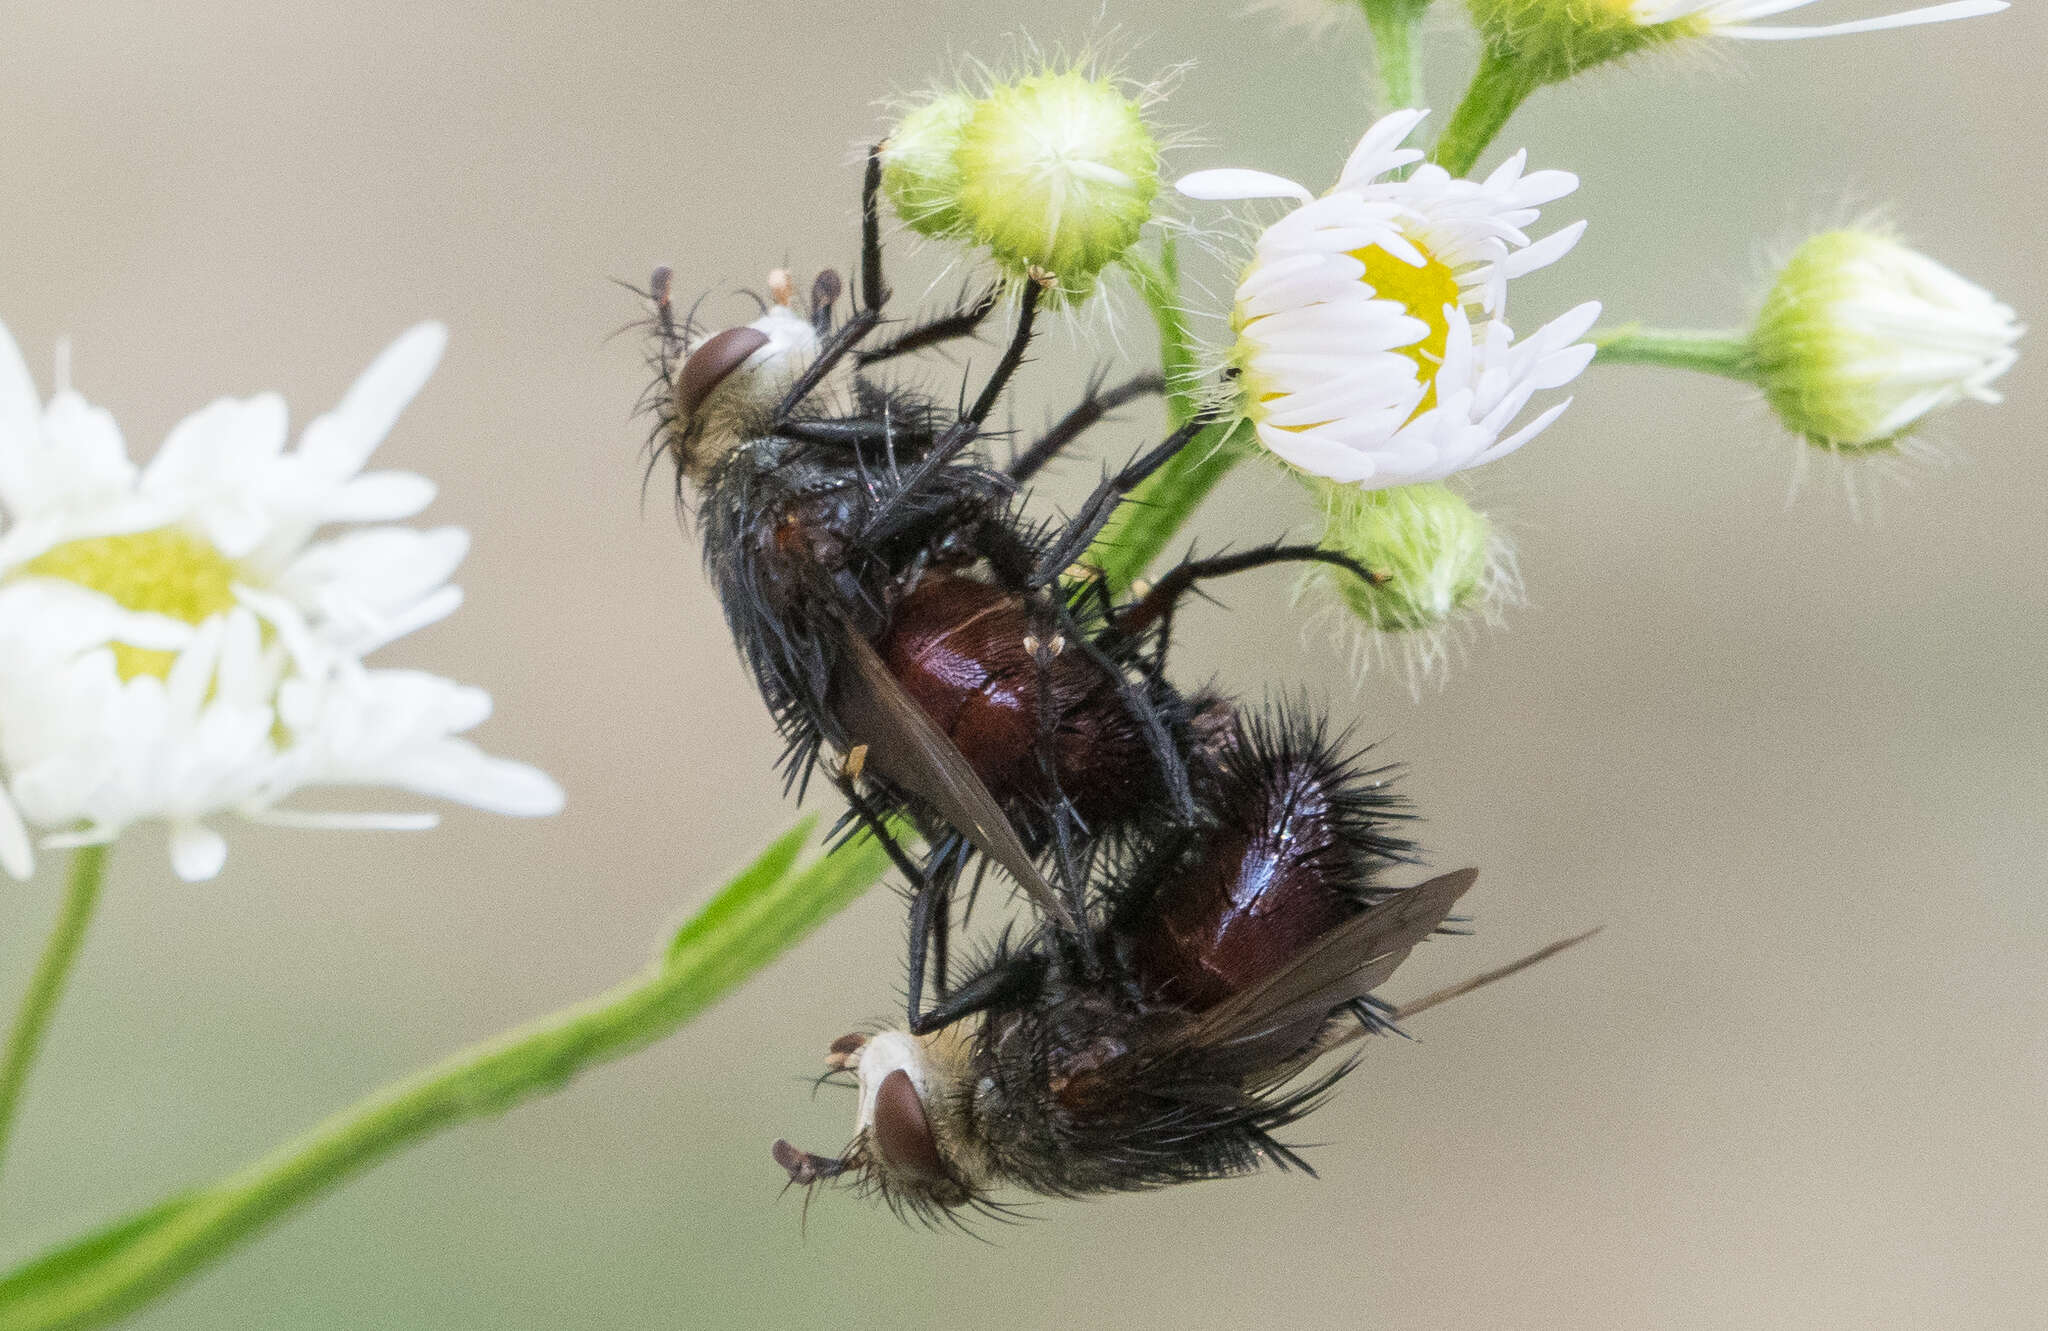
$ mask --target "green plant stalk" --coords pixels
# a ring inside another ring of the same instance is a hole
[[[45,1256],[0,1280],[0,1331],[42,1331],[99,1326],[154,1299],[295,1207],[402,1148],[449,1127],[503,1112],[528,1097],[560,1088],[585,1069],[632,1052],[672,1033],[862,893],[889,866],[886,852],[870,838],[859,837],[797,872],[791,872],[815,820],[807,818],[760,855],[679,931],[665,958],[641,976],[591,1000],[470,1048],[344,1111],[231,1176],[176,1197]]]
[[[1085,561],[1102,570],[1109,587],[1117,594],[1129,589],[1155,562],[1214,487],[1254,449],[1250,424],[1239,421],[1234,428],[1223,423],[1203,430],[1169,462],[1135,491],[1118,512]]]
[[[1454,177],[1466,177],[1524,100],[1540,85],[1527,64],[1489,47],[1482,55],[1475,74],[1443,134],[1434,147],[1431,158]]]
[[[1121,593],[1145,573],[1218,482],[1250,452],[1249,433],[1220,423],[1202,431],[1166,465],[1142,484],[1115,513],[1085,560],[1101,570],[1113,592]],[[1195,347],[1181,304],[1176,248],[1170,235],[1163,244],[1158,266],[1133,251],[1122,261],[1157,324],[1170,425],[1176,429],[1193,419],[1199,408],[1200,377]]]
[[[1170,423],[1176,429],[1196,413],[1195,395],[1199,385],[1199,370],[1195,359],[1193,339],[1180,304],[1178,259],[1176,239],[1169,234],[1163,240],[1157,265],[1136,250],[1127,251],[1120,262],[1151,313],[1158,331],[1162,377],[1167,387],[1166,400]]]
[[[1595,329],[1590,338],[1597,348],[1595,364],[1642,364],[1690,370],[1753,383],[1758,375],[1747,336],[1739,330],[1653,330],[1630,326],[1611,329]]]
[[[57,921],[46,943],[19,1010],[6,1049],[4,1064],[0,1064],[0,1166],[4,1166],[5,1156],[15,1118],[27,1080],[84,939],[103,884],[109,849],[105,844],[81,847],[73,854],[68,886]]]
[[[1431,0],[1360,0],[1373,38],[1375,57],[1375,81],[1378,92],[1380,115],[1396,109],[1418,107],[1422,96],[1422,64],[1416,30]]]

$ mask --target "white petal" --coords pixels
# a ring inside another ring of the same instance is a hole
[[[448,334],[444,325],[427,321],[408,330],[378,356],[350,388],[334,410],[309,423],[296,454],[324,478],[337,482],[359,471],[436,368],[445,349]]]
[[[44,414],[43,428],[47,446],[60,451],[67,481],[62,488],[67,495],[79,496],[124,490],[133,483],[136,472],[127,455],[124,440],[111,413],[90,404],[74,392],[62,392],[52,399]]]
[[[2006,0],[1955,0],[1953,2],[1864,19],[1817,26],[1751,26],[1738,24],[1716,29],[1727,37],[1757,40],[1793,40],[1824,36],[1835,36],[1878,31],[1993,14],[2010,7]]]
[[[1585,302],[1553,320],[1540,329],[1532,341],[1541,341],[1548,345],[1564,346],[1573,343],[1590,331],[1602,312],[1602,303],[1598,300]]]
[[[564,806],[564,791],[550,776],[527,763],[491,756],[466,740],[449,738],[405,757],[384,778],[399,787],[444,798],[503,815],[526,817],[551,816]]]
[[[157,493],[246,480],[252,468],[279,453],[286,437],[287,411],[281,396],[267,392],[250,399],[221,398],[178,421],[141,475],[143,488]]]
[[[73,850],[84,847],[110,844],[118,833],[112,828],[95,826],[67,832],[45,834],[39,841],[40,847],[47,850]]]
[[[1492,461],[1513,451],[1533,439],[1563,414],[1573,399],[1568,398],[1550,407],[1520,431],[1496,444],[1480,455],[1477,460],[1481,462]]]
[[[42,402],[16,342],[4,323],[0,321],[0,456],[25,449],[40,436],[39,422],[42,412]],[[4,466],[0,466],[0,478],[5,476]]]
[[[1406,139],[1429,113],[1426,109],[1409,108],[1395,111],[1381,118],[1368,129],[1354,148],[1339,176],[1340,184],[1352,184],[1362,177],[1374,176],[1398,164],[1381,161]]]
[[[1586,230],[1587,221],[1580,220],[1511,255],[1503,265],[1505,276],[1510,279],[1519,277],[1555,262],[1574,248]]]
[[[463,593],[460,587],[445,585],[398,613],[383,619],[370,630],[350,644],[359,655],[366,656],[389,644],[452,615],[463,604]]]
[[[191,882],[210,880],[218,875],[224,866],[227,854],[227,843],[219,833],[201,823],[183,823],[174,825],[171,831],[170,850],[174,871],[181,880]]]
[[[386,522],[412,517],[430,505],[436,493],[434,482],[413,473],[394,471],[378,471],[361,475],[343,485],[320,514],[322,520],[332,522]]]
[[[273,808],[252,808],[241,811],[250,821],[283,828],[307,830],[427,831],[436,828],[440,822],[440,815],[430,812],[385,813],[369,812],[307,811]]]
[[[25,824],[4,785],[0,783],[0,868],[18,880],[26,880],[32,875],[34,868],[33,848]],[[0,327],[0,338],[5,336],[4,327]]]
[[[347,532],[308,547],[277,580],[277,589],[307,605],[337,588],[353,598],[381,609],[407,605],[444,583],[464,559],[469,547],[469,534],[461,527],[444,527],[424,531],[405,527],[377,527]]]
[[[1270,173],[1240,168],[1219,168],[1194,172],[1181,178],[1175,186],[1180,192],[1192,198],[1215,201],[1286,197],[1309,203],[1315,199],[1311,192],[1296,182]]]

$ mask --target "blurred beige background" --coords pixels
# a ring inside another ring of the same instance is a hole
[[[2048,357],[2031,347],[2000,410],[1960,409],[1942,422],[1952,455],[1858,521],[1824,469],[1787,505],[1796,452],[1735,386],[1639,369],[1591,373],[1565,421],[1477,486],[1517,536],[1532,603],[1420,702],[1384,674],[1358,688],[1285,604],[1285,576],[1241,582],[1185,623],[1182,673],[1247,691],[1304,684],[1406,761],[1439,865],[1482,864],[1475,938],[1432,944],[1392,988],[1411,994],[1596,922],[1606,934],[1573,955],[1417,1023],[1418,1043],[1390,1042],[1304,1130],[1321,1180],[1266,1176],[1093,1204],[1049,1204],[989,1245],[911,1230],[846,1196],[819,1196],[805,1238],[766,1151],[775,1135],[830,1147],[848,1131],[850,1103],[805,1084],[829,1038],[898,1007],[901,908],[878,891],[691,1030],[505,1119],[436,1139],[323,1200],[134,1321],[146,1328],[1124,1327],[2028,1327],[2048,1316],[2048,693],[2048,453],[2041,440]],[[769,766],[776,744],[666,502],[639,503],[638,348],[605,335],[637,312],[617,286],[667,259],[688,291],[852,260],[857,143],[878,129],[877,97],[918,86],[1017,27],[1049,43],[1119,30],[1137,71],[1197,61],[1166,113],[1198,138],[1177,167],[1247,163],[1321,181],[1365,124],[1362,24],[1310,37],[1226,3],[203,4],[127,1],[0,10],[0,311],[46,382],[53,339],[73,336],[75,380],[146,452],[177,417],[222,393],[282,388],[303,422],[410,321],[448,320],[453,350],[379,458],[440,480],[430,519],[473,528],[465,610],[386,655],[487,685],[500,707],[480,739],[551,769],[571,792],[563,817],[517,825],[454,809],[441,832],[413,837],[237,831],[227,873],[198,887],[171,882],[156,833],[131,838],[29,1101],[0,1207],[0,1257],[9,1260],[251,1155],[433,1056],[614,983],[734,864],[791,818]],[[1766,253],[1807,226],[1884,203],[1908,237],[2042,321],[2043,117],[2036,92],[2048,11],[2027,3],[1996,19],[1836,42],[1746,46],[1645,63],[1535,98],[1506,136],[1586,183],[1555,217],[1594,219],[1580,252],[1521,291],[1523,319],[1598,294],[1617,318],[1734,323]],[[11,1005],[59,892],[52,873],[0,893],[0,973]],[[1212,545],[1297,520],[1287,485],[1246,472],[1197,533]],[[1016,408],[1034,424],[1113,346],[1096,334],[1052,337]],[[1469,46],[1442,0],[1430,76],[1447,113]],[[897,249],[898,291],[922,292],[941,257]],[[1101,441],[1122,455],[1156,430],[1136,416]],[[1065,467],[1052,490],[1071,496],[1093,462]]]

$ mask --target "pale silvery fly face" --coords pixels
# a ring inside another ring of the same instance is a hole
[[[966,1037],[955,1025],[923,1038],[895,1030],[872,1036],[850,1035],[835,1041],[827,1060],[831,1069],[855,1074],[859,1093],[855,1136],[841,1158],[813,1155],[778,1140],[773,1154],[795,1183],[808,1186],[853,1172],[863,1190],[878,1191],[892,1207],[929,1216],[970,1202],[987,1172],[968,1130],[969,1107],[961,1081],[966,1064]]]
[[[789,274],[779,269],[768,278],[772,302],[758,319],[693,340],[670,378],[670,421],[667,444],[686,477],[701,484],[711,468],[749,434],[758,431],[783,396],[814,360],[823,341],[815,323],[792,309]]]

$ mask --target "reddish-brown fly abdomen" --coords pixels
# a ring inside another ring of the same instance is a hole
[[[1142,984],[1157,1000],[1201,1011],[1267,978],[1324,933],[1360,909],[1357,884],[1347,881],[1356,871],[1326,784],[1330,774],[1310,757],[1268,765],[1237,761],[1225,765],[1214,808],[1221,822],[1204,835],[1179,872],[1162,884],[1132,941],[1132,962]]]
[[[1032,631],[1024,601],[984,582],[952,575],[928,576],[897,606],[875,648],[889,671],[956,747],[999,802],[1047,799],[1051,794],[1039,761],[1039,676],[1027,639]],[[1065,649],[1050,657],[1048,685],[1058,721],[1050,743],[1061,792],[1090,824],[1126,816],[1142,796],[1149,754],[1112,677],[1080,651]]]

